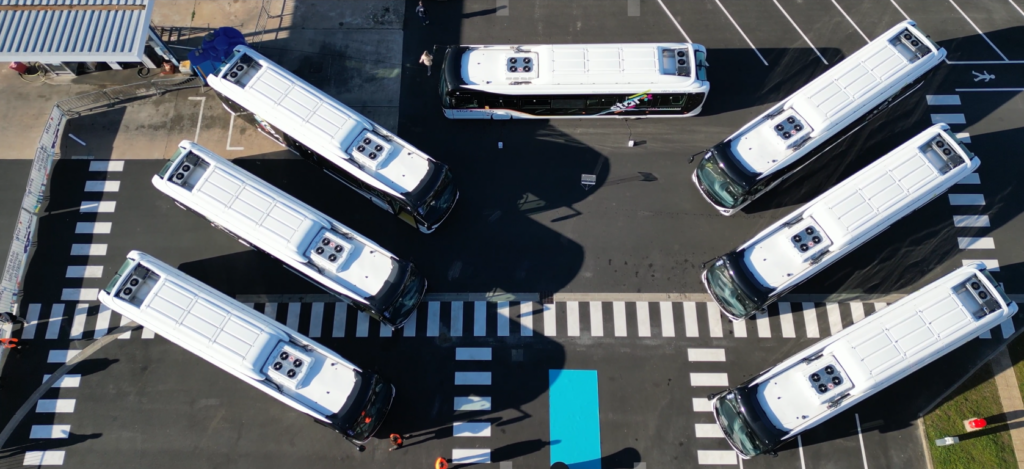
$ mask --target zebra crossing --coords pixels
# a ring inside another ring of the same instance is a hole
[[[344,303],[304,302],[247,304],[266,316],[312,338],[350,338],[483,337],[494,338],[557,337],[587,339],[635,339],[698,338],[773,339],[820,338],[832,335],[885,307],[887,303],[869,302],[821,303],[817,302],[778,302],[748,321],[731,322],[723,317],[714,302],[580,301],[564,301],[547,304],[535,302],[429,301],[423,303],[402,329],[393,330]],[[104,336],[112,328],[128,324],[130,320],[101,305],[85,303],[59,303],[45,305],[34,303],[27,306],[26,324],[21,333],[21,339],[94,339]],[[151,339],[156,335],[150,330],[143,328],[139,331],[122,334],[119,339],[137,338]],[[1009,319],[997,328],[1002,337],[1009,337],[1015,328]],[[981,338],[992,338],[991,332],[986,332]]]

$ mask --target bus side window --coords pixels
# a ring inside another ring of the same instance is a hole
[[[489,97],[484,100],[487,106],[492,109],[518,109],[518,98],[500,97]]]
[[[658,107],[680,107],[684,105],[686,101],[686,95],[682,94],[672,94],[670,95],[662,95],[658,96]]]
[[[481,108],[479,100],[476,96],[470,95],[459,95],[451,97],[452,107],[458,109],[472,109]]]
[[[287,147],[291,149],[304,159],[318,167],[321,167],[321,163],[316,153],[300,142],[296,140],[288,134],[284,134],[284,139]]]
[[[584,114],[585,108],[585,99],[581,98],[573,98],[569,99],[553,99],[551,102],[551,115],[580,115]]]
[[[696,51],[695,54],[697,77],[698,80],[705,81],[707,80],[706,75],[706,68],[708,65],[706,61],[706,54],[701,51]]]
[[[681,108],[683,112],[689,112],[695,109],[703,103],[705,97],[705,93],[693,93],[687,96],[685,105]]]
[[[622,100],[615,97],[605,96],[591,96],[586,99],[586,108],[595,108],[608,109],[615,105],[618,102]]]
[[[551,100],[546,98],[522,98],[522,109],[546,109],[550,108],[551,104]]]

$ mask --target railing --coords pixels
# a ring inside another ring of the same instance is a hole
[[[106,110],[122,104],[126,104],[140,98],[144,98],[156,96],[172,91],[183,89],[203,86],[202,78],[194,77],[157,79],[110,88],[69,98],[58,102],[55,106],[61,110],[68,118],[78,117],[85,114]]]

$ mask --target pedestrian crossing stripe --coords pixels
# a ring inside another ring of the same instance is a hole
[[[530,301],[502,302],[427,301],[422,303],[404,328],[395,331],[344,303],[251,303],[255,310],[313,339],[349,337],[360,338],[413,338],[460,337],[466,339],[477,337],[517,338],[530,337],[588,338],[653,340],[703,338],[727,338],[750,341],[769,339],[819,338],[837,333],[886,306],[882,303],[847,302],[843,303],[781,302],[771,305],[766,313],[760,313],[746,321],[732,322],[723,316],[714,302],[565,301],[546,304]],[[97,339],[115,327],[129,323],[127,319],[101,305],[74,303],[30,304],[24,309],[26,324],[20,331],[21,339]],[[1009,337],[1015,329],[1011,319],[992,330],[984,332],[981,337]],[[156,334],[143,328],[118,337],[152,339]]]

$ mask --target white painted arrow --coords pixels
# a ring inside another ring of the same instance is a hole
[[[982,80],[986,82],[990,81],[992,79],[996,78],[995,75],[991,75],[986,72],[988,71],[984,71],[981,73],[977,73],[979,72],[972,71],[972,73],[977,77],[973,80],[976,82]]]

